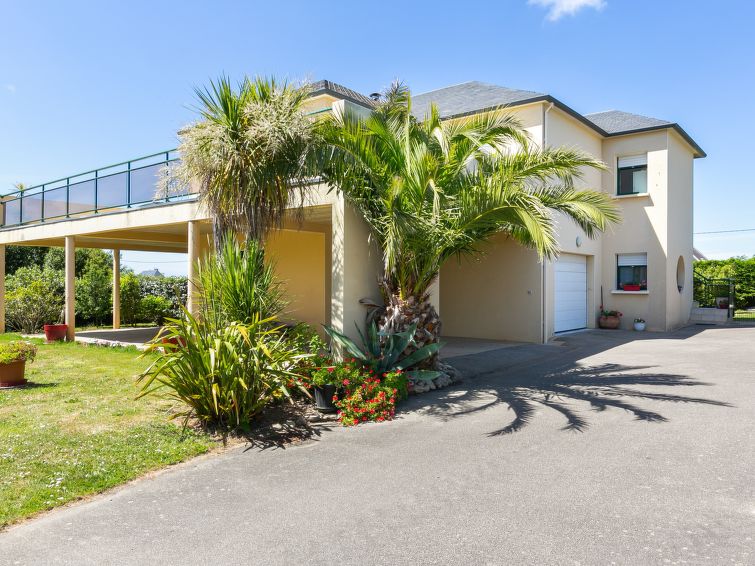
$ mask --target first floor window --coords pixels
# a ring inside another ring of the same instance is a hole
[[[617,191],[618,195],[642,194],[647,193],[647,155],[620,157],[618,160],[618,184]]]
[[[647,253],[640,253],[636,254],[617,254],[617,289],[632,291],[647,290]]]

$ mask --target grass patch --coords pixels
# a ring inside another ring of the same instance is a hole
[[[173,403],[153,396],[135,401],[138,390],[134,380],[150,361],[138,358],[139,352],[130,348],[88,347],[73,343],[45,344],[38,339],[39,351],[36,362],[27,365],[27,378],[33,385],[23,389],[0,390],[0,528],[30,515],[112,487],[164,466],[176,463],[209,450],[216,443],[210,436],[193,431],[182,431],[181,427],[167,421]],[[0,343],[19,338],[15,335],[1,335]]]

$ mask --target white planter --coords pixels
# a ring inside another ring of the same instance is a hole
[[[646,328],[646,323],[642,322],[634,322],[634,330],[637,331],[644,331]]]

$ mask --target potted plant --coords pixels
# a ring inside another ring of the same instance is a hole
[[[637,283],[634,282],[630,283],[624,283],[622,287],[624,291],[640,291],[641,287],[640,283]]]
[[[28,383],[24,377],[25,369],[25,363],[34,361],[37,351],[37,347],[29,342],[21,341],[15,341],[4,344],[0,344],[0,388],[17,387]]]
[[[335,402],[338,398],[338,393],[341,388],[361,382],[362,378],[362,370],[355,364],[354,360],[348,360],[334,365],[319,367],[310,374],[314,391],[315,405],[317,410],[323,412],[336,412],[337,408]]]
[[[646,322],[644,319],[640,318],[635,318],[634,321],[634,330],[637,331],[644,331],[646,328]]]
[[[601,305],[601,309],[599,319],[599,327],[603,329],[617,329],[620,324],[620,319],[624,314],[616,310],[605,310]]]
[[[60,341],[66,339],[68,325],[61,323],[63,315],[62,311],[58,321],[56,324],[44,324],[43,326],[45,337],[48,342]]]

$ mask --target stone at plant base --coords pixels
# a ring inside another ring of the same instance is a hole
[[[448,374],[444,373],[439,376],[433,380],[432,380],[436,388],[441,388],[446,387],[452,384],[453,382],[452,378]]]
[[[437,366],[439,371],[441,371],[449,377],[451,381],[450,383],[456,383],[462,380],[462,375],[460,371],[452,365],[441,362],[438,362]]]

